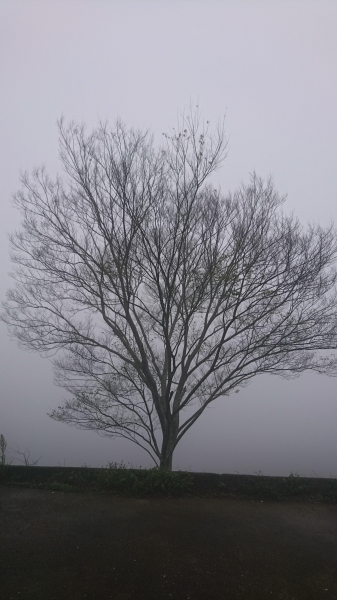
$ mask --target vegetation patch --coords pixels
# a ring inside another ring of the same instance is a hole
[[[192,476],[185,472],[172,472],[155,469],[128,469],[123,463],[119,465],[113,464],[106,468],[95,468],[83,467],[79,468],[59,467],[25,467],[8,465],[2,471],[0,481],[11,484],[63,491],[75,491],[112,492],[136,496],[153,495],[177,495],[190,492],[193,484]]]
[[[288,477],[272,477],[259,475],[233,475],[206,473],[193,473],[182,471],[167,471],[156,469],[139,469],[129,468],[124,464],[110,463],[107,468],[73,467],[48,467],[12,465],[0,465],[0,483],[38,488],[66,492],[78,492],[111,493],[132,496],[178,496],[184,495],[240,498],[275,501],[302,499],[337,503],[337,479],[307,478],[292,474]]]

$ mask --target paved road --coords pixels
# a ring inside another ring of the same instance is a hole
[[[294,600],[337,600],[337,506],[306,503],[280,503],[208,498],[146,499],[123,498],[106,495],[55,492],[0,486],[0,600],[18,599],[23,600],[182,600],[260,600],[271,599]]]

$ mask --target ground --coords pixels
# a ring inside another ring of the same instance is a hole
[[[175,498],[130,498],[84,493],[70,493],[6,486],[0,486],[0,600],[26,600],[220,600],[263,600],[267,599],[300,600],[337,599],[337,507],[333,505],[305,501],[289,502],[271,502],[243,499],[187,497]]]

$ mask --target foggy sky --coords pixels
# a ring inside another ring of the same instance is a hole
[[[11,194],[19,188],[19,172],[43,164],[53,176],[59,169],[56,121],[62,115],[94,127],[100,119],[113,123],[118,116],[128,125],[153,129],[156,138],[176,124],[177,114],[191,103],[197,104],[211,124],[226,114],[226,131],[230,138],[228,158],[215,178],[225,192],[235,189],[254,170],[263,177],[272,174],[279,193],[288,195],[285,211],[294,211],[303,222],[318,221],[323,225],[337,219],[337,113],[337,2],[288,1],[136,0],[79,0],[59,1],[2,0],[0,7],[0,106],[1,124],[0,147],[1,256],[0,299],[11,285],[8,233],[19,227],[20,217],[10,203]],[[239,393],[212,404],[175,450],[173,467],[200,471],[252,473],[261,471],[264,475],[288,475],[297,472],[302,475],[337,476],[337,380],[309,373],[289,382],[273,376],[259,377]],[[101,466],[112,460],[150,467],[148,455],[128,442],[107,439],[51,420],[46,413],[60,404],[66,393],[53,384],[52,368],[48,360],[22,350],[8,336],[6,326],[0,322],[0,430],[11,448],[29,449],[33,459],[41,456],[40,465]],[[8,459],[14,458],[14,452],[8,452]]]

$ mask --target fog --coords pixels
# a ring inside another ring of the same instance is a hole
[[[337,127],[336,112],[337,90],[337,3],[325,1],[188,1],[58,1],[2,0],[0,7],[1,159],[0,196],[1,208],[0,239],[1,256],[0,299],[11,285],[8,233],[20,227],[20,216],[10,204],[11,194],[19,188],[19,172],[44,164],[51,175],[60,170],[56,122],[59,116],[85,122],[90,129],[103,119],[113,123],[118,116],[128,125],[152,129],[159,141],[162,133],[176,124],[178,113],[191,103],[198,106],[211,124],[226,115],[225,125],[229,141],[229,154],[222,168],[214,178],[225,192],[235,189],[254,170],[264,178],[271,174],[280,193],[289,195],[284,210],[295,213],[303,222],[318,221],[324,225],[337,218]],[[337,476],[337,412],[336,379],[308,373],[292,381],[270,376],[256,378],[244,389],[211,405],[181,442],[174,455],[173,468],[218,472],[261,473],[269,475]],[[14,450],[28,451],[42,465],[101,466],[113,461],[146,467],[153,464],[147,454],[128,442],[104,438],[51,420],[46,413],[60,404],[66,393],[54,385],[50,361],[20,349],[9,338],[5,324],[0,323],[0,431],[8,441],[7,460],[18,458]]]

